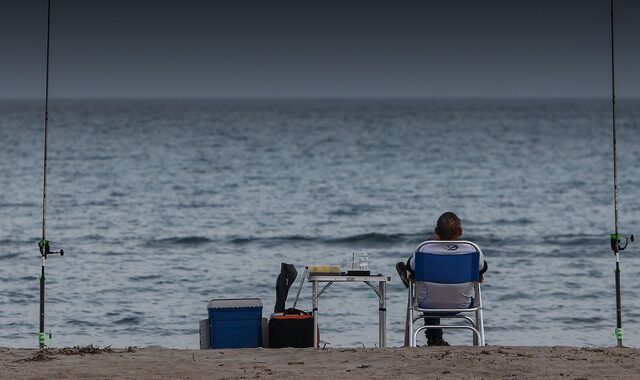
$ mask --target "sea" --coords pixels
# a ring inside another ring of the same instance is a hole
[[[615,259],[608,237],[614,230],[613,169],[611,107],[608,99],[129,99],[51,100],[49,120],[46,235],[54,250],[64,249],[65,256],[51,255],[46,262],[46,328],[51,346],[93,345],[199,348],[198,321],[207,318],[207,304],[210,299],[256,297],[262,301],[264,318],[274,311],[276,278],[282,262],[294,264],[300,274],[290,290],[286,307],[291,307],[302,284],[296,308],[311,310],[311,285],[300,281],[305,265],[346,265],[355,251],[367,250],[371,272],[391,277],[387,292],[387,345],[402,346],[407,293],[396,272],[395,263],[406,260],[420,242],[430,238],[439,214],[452,210],[463,220],[464,237],[480,245],[490,266],[482,286],[487,345],[538,345],[613,346],[616,321],[614,273]],[[0,100],[0,347],[38,347],[40,253],[37,244],[42,232],[44,104],[42,100]],[[361,284],[334,284],[319,299],[320,340],[323,347],[375,347],[378,343],[378,303],[375,292]],[[640,233],[640,99],[620,99],[617,108],[617,172],[620,233]],[[640,347],[640,242],[634,242],[620,255],[624,345]],[[444,332],[451,344],[472,344],[469,332]]]

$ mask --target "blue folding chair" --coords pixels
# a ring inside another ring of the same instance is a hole
[[[481,250],[476,244],[468,241],[427,241],[420,244],[416,250],[414,257],[415,263],[415,275],[410,284],[408,294],[407,325],[405,332],[405,343],[412,347],[416,347],[416,338],[420,332],[429,328],[452,329],[467,329],[473,331],[473,346],[484,346],[485,342],[484,335],[483,312],[479,277]],[[416,295],[416,282],[425,282],[433,284],[444,284],[445,286],[434,286],[441,291],[446,291],[446,286],[455,284],[472,283],[474,287],[474,297],[473,304],[468,308],[459,309],[453,308],[419,308]],[[464,324],[426,325],[414,329],[414,324],[425,317],[452,318],[462,319]]]

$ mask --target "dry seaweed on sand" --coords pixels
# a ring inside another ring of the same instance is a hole
[[[40,349],[42,350],[35,351],[30,358],[26,358],[17,360],[14,361],[16,362],[33,362],[48,361],[53,360],[55,359],[54,354],[50,353],[50,349]]]
[[[57,349],[57,354],[64,355],[79,355],[93,354],[112,353],[116,352],[109,346],[102,348],[98,346],[93,346],[92,344],[85,346],[75,346],[71,348],[67,347]]]
[[[103,348],[91,344],[86,346],[80,346],[57,348],[45,348],[34,352],[31,358],[20,359],[19,362],[34,362],[54,360],[57,355],[78,355],[83,356],[89,354],[91,355],[107,353],[115,353],[111,346],[107,346]],[[127,349],[127,352],[132,352]]]

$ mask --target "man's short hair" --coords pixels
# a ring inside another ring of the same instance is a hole
[[[461,219],[453,212],[445,212],[438,218],[436,227],[434,231],[437,236],[442,240],[454,240],[458,238],[462,235]]]

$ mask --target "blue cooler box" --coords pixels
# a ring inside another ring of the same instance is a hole
[[[208,309],[210,328],[210,348],[218,349],[225,348],[253,348],[260,347],[262,343],[262,304],[259,298],[246,298],[244,299],[213,299],[208,304]]]

